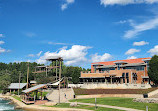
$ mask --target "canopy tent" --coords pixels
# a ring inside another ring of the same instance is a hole
[[[22,89],[28,84],[26,83],[11,83],[9,87],[7,88],[10,89]]]

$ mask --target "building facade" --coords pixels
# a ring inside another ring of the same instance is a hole
[[[100,62],[92,63],[91,66],[91,71],[87,72],[81,72],[80,82],[83,83],[99,83],[116,84],[150,84],[150,80],[148,76],[148,62],[149,62],[151,58],[149,57],[147,58],[130,59],[124,60],[120,60],[104,62]]]

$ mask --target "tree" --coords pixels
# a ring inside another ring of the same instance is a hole
[[[158,84],[158,56],[156,55],[154,55],[149,62],[149,66],[148,75],[151,81],[152,81],[156,84]]]

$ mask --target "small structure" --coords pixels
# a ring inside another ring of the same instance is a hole
[[[42,95],[42,90],[43,88],[47,88],[47,84],[40,84],[35,86],[22,91],[24,93],[21,95],[22,101],[26,104],[33,104],[37,101],[36,100],[38,101],[42,101],[43,100]],[[37,99],[37,95],[39,91],[41,94],[41,98],[38,100]],[[37,94],[32,97],[31,94],[32,93],[34,92]]]
[[[13,90],[14,92],[17,91],[19,89],[20,89],[24,90],[26,87],[27,83],[11,83],[9,87],[7,88],[10,90],[10,94]]]

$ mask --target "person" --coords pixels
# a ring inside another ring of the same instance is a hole
[[[65,92],[64,94],[66,99],[67,99],[66,96]]]

